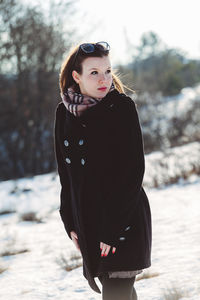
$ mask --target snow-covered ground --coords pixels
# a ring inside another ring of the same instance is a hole
[[[5,251],[29,250],[23,253],[9,256],[0,256],[0,269],[7,268],[4,272],[0,273],[0,299],[9,300],[44,300],[48,299],[59,300],[80,300],[84,299],[101,300],[101,295],[94,292],[89,286],[82,274],[82,266],[69,272],[64,270],[59,263],[63,255],[68,260],[72,254],[79,254],[71,240],[67,236],[58,212],[60,187],[58,176],[54,173],[24,179],[0,183],[0,211],[12,210],[17,212],[10,214],[1,214],[0,219],[0,255]],[[183,291],[185,295],[181,300],[189,299],[194,300],[200,300],[200,195],[200,177],[193,175],[184,183],[176,184],[160,189],[146,187],[145,190],[149,198],[152,213],[153,233],[152,256],[152,266],[144,271],[144,274],[157,274],[157,276],[146,279],[136,280],[135,285],[139,299],[147,300],[164,300],[164,292],[175,286],[179,291]],[[20,215],[25,212],[36,212],[43,222],[34,222],[20,221]],[[101,290],[101,285],[98,279],[96,281]],[[143,275],[139,274],[136,279]]]

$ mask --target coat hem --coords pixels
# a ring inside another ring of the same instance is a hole
[[[147,264],[143,265],[144,266],[139,265],[134,268],[129,267],[125,268],[113,267],[113,266],[109,268],[110,267],[106,268],[106,270],[97,270],[94,274],[93,276],[95,277],[93,278],[97,277],[103,273],[111,272],[124,271],[132,271],[143,270],[151,267],[151,263]]]

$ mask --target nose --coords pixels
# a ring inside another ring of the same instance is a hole
[[[100,75],[100,77],[99,81],[102,82],[106,81],[106,76],[107,75],[104,74]]]

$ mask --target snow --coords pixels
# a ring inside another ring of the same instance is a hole
[[[184,115],[190,108],[192,108],[194,102],[196,102],[200,101],[200,84],[195,85],[197,86],[191,87],[187,87],[183,88],[179,94],[175,96],[167,96],[163,98],[163,103],[157,106],[158,112],[159,110],[162,115],[164,111],[164,116],[170,119],[171,118],[173,117],[173,114],[180,117]]]
[[[139,117],[141,121],[143,134],[146,135],[147,141],[152,139],[152,143],[158,144],[159,148],[165,149],[171,147],[176,141],[178,145],[183,144],[186,142],[191,142],[199,140],[200,103],[200,85],[199,83],[192,87],[183,88],[179,94],[175,96],[171,96],[163,97],[160,91],[157,95],[151,96],[146,92],[140,96],[142,101],[146,102],[146,105],[142,106],[139,112]],[[140,104],[140,99],[137,100],[138,94],[136,97],[136,103]]]
[[[62,256],[70,260],[71,255],[80,255],[66,233],[58,211],[60,187],[59,179],[56,173],[52,173],[23,179],[0,182],[0,212],[12,209],[13,213],[0,215],[0,254],[7,250],[14,251],[29,250],[23,253],[7,256],[0,256],[0,268],[8,268],[0,274],[0,298],[7,300],[36,300],[57,299],[61,300],[68,299],[78,300],[82,299],[97,300],[102,299],[102,295],[95,293],[89,286],[82,273],[82,266],[69,272],[65,271],[60,264]],[[200,177],[194,174],[186,180],[160,188],[144,187],[149,199],[152,215],[152,228],[153,232],[152,251],[152,266],[144,271],[143,274],[150,274],[158,273],[158,276],[138,280],[142,274],[137,275],[135,285],[139,299],[164,300],[164,293],[175,287],[185,295],[180,300],[190,299],[195,300],[200,299],[200,205],[199,199],[200,191]],[[21,213],[35,212],[42,222],[20,221]],[[148,178],[152,174],[147,171],[146,182],[151,182]],[[97,283],[101,290],[101,284],[96,277]]]
[[[193,174],[200,174],[200,142],[195,142],[187,144],[182,146],[164,149],[166,150],[162,152],[160,151],[156,151],[152,153],[145,155],[145,165],[144,186],[149,187],[154,187],[157,185],[160,187],[170,183],[179,182],[184,182],[183,178],[187,178]]]

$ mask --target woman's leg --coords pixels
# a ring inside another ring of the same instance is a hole
[[[105,300],[138,300],[137,295],[134,286],[135,277],[129,278],[109,278],[108,274],[106,273],[98,277],[102,285],[102,299]]]
[[[132,292],[132,296],[131,300],[138,300],[137,294],[134,286],[133,287]]]

